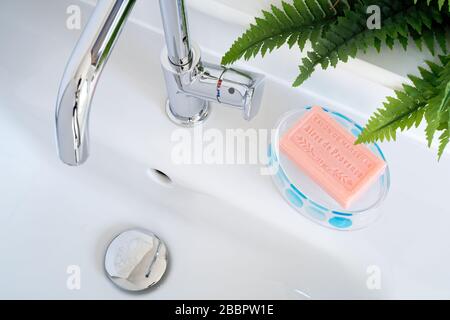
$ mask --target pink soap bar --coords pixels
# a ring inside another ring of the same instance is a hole
[[[369,150],[365,145],[354,145],[356,138],[320,107],[314,107],[283,136],[280,142],[280,149],[305,173],[312,179],[344,208],[348,209],[352,202],[364,193],[372,183],[374,183],[386,167],[386,163]]]

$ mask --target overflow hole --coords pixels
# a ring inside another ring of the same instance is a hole
[[[162,171],[157,169],[151,168],[153,169],[148,169],[147,173],[150,178],[155,182],[163,186],[167,187],[171,186],[173,182],[171,178],[166,174]]]

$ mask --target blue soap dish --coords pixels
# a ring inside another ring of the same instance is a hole
[[[304,216],[326,227],[338,230],[357,230],[368,226],[378,219],[381,213],[379,209],[381,204],[385,199],[389,191],[390,183],[389,165],[377,180],[350,208],[344,209],[311,179],[305,174],[285,155],[279,151],[279,139],[303,116],[310,111],[312,107],[307,107],[289,112],[282,116],[276,127],[275,133],[272,137],[269,148],[269,164],[273,169],[272,179],[283,197],[293,208]],[[357,137],[362,131],[362,127],[348,117],[327,108],[321,108],[327,112],[347,130]],[[371,151],[387,163],[385,156],[377,144],[365,144]]]

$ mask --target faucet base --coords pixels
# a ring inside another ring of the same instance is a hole
[[[208,101],[204,101],[204,105],[203,106],[198,113],[192,116],[188,117],[182,116],[174,112],[171,106],[169,99],[167,99],[166,106],[166,112],[169,119],[174,123],[181,126],[186,127],[192,127],[198,125],[202,123],[207,119],[210,114],[211,109]]]

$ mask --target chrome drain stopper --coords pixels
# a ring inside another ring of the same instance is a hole
[[[149,231],[138,229],[131,229],[120,234],[112,240],[107,249],[104,262],[106,273],[113,283],[122,289],[129,291],[143,291],[157,284],[162,278],[167,268],[168,259],[166,246],[162,240]]]

